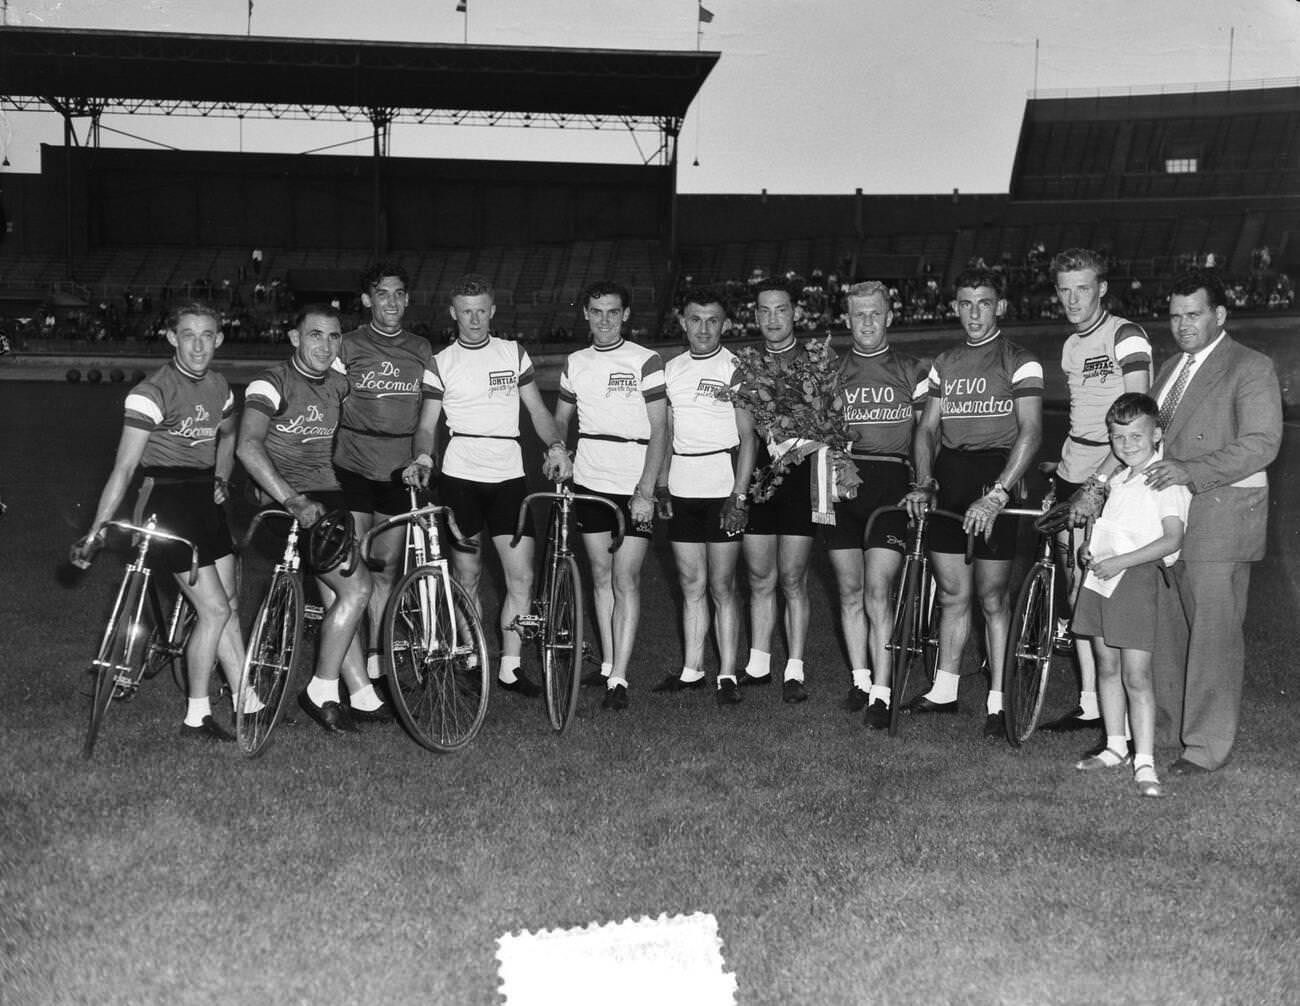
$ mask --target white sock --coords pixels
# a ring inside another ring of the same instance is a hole
[[[1138,754],[1134,756],[1133,765],[1135,772],[1143,767],[1154,768],[1154,758],[1152,754],[1148,753],[1146,754]]]
[[[197,698],[190,697],[187,701],[187,709],[184,721],[186,725],[193,727],[201,726],[204,718],[211,715],[211,705],[208,696]]]
[[[960,680],[960,675],[952,672],[939,669],[936,673],[935,680],[931,689],[926,693],[925,698],[936,703],[944,703],[956,701],[958,694],[958,687]]]
[[[986,702],[986,710],[987,714],[991,715],[999,713],[1003,711],[1003,692],[991,690],[988,694]]]
[[[383,672],[378,652],[369,652],[366,658],[366,672],[369,679],[373,681],[383,677]]]
[[[498,680],[506,684],[514,683],[517,677],[517,672],[521,664],[521,658],[517,655],[512,656],[502,655],[499,666],[498,675]]]
[[[318,707],[323,707],[327,701],[338,703],[340,699],[339,684],[338,679],[324,679],[314,675],[309,682],[306,689],[308,698]]]
[[[870,702],[881,701],[887,706],[891,705],[892,691],[889,686],[871,684],[868,694]]]
[[[1094,719],[1099,718],[1100,714],[1098,700],[1098,696],[1096,691],[1080,692],[1079,704],[1082,711],[1082,719]]]
[[[683,666],[680,676],[680,680],[683,684],[696,682],[703,679],[705,676],[704,672],[695,668]]]
[[[608,680],[612,674],[613,668],[612,662],[605,661],[600,664],[600,674]]]
[[[854,668],[851,672],[854,687],[862,691],[868,691],[871,687],[871,673],[869,669],[863,668]]]
[[[257,694],[255,690],[250,689],[245,699],[241,708],[242,714],[249,715],[255,714],[265,708],[265,704]]]
[[[627,682],[625,678],[620,677],[616,677],[611,673],[608,677],[606,683],[607,690],[611,690],[618,686],[627,687]]]
[[[1122,757],[1127,756],[1128,750],[1128,744],[1127,737],[1120,735],[1107,735],[1107,748]]]
[[[770,672],[770,653],[761,651],[751,648],[745,670],[748,676],[752,678],[766,677]]]
[[[372,712],[382,707],[383,704],[373,685],[369,684],[363,688],[350,695],[350,704],[353,709],[368,712]]]
[[[729,681],[735,684],[737,679],[734,672],[722,672],[720,671],[716,678],[717,684],[719,688],[724,680]]]
[[[802,659],[791,658],[787,660],[784,672],[784,680],[789,681],[793,680],[803,682],[804,680],[804,663]]]

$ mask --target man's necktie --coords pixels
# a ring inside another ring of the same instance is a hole
[[[1162,429],[1168,427],[1189,381],[1194,357],[1187,353],[1185,362],[1176,379],[1159,410],[1159,423]]]

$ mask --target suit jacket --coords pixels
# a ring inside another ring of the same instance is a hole
[[[1165,458],[1183,461],[1192,475],[1188,489],[1193,493],[1181,558],[1189,562],[1256,561],[1264,557],[1268,503],[1268,487],[1240,488],[1231,484],[1266,468],[1278,454],[1282,431],[1282,408],[1280,388],[1274,365],[1268,357],[1225,336],[1194,373],[1164,434]],[[1162,366],[1152,389],[1153,398],[1173,379],[1184,358],[1180,352]]]

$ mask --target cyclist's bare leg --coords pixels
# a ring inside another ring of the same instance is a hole
[[[811,608],[807,588],[807,578],[813,538],[808,536],[790,535],[780,535],[778,550],[779,579],[785,604],[784,623],[788,647],[788,659],[802,661],[806,643]]]
[[[530,611],[534,577],[534,538],[523,536],[515,547],[511,546],[511,534],[493,536],[493,542],[502,565],[505,582],[505,595],[503,599],[499,621],[501,633],[501,653],[503,657],[519,657],[522,649],[522,640],[518,632],[511,627],[517,616],[527,615]]]
[[[174,574],[177,584],[195,610],[196,618],[186,651],[187,678],[191,700],[206,700],[209,696],[211,671],[221,649],[226,649],[228,658],[232,650],[242,658],[242,647],[236,622],[233,643],[225,638],[227,626],[231,623],[232,608],[230,599],[214,564],[198,568],[196,582],[191,586],[188,573]],[[237,688],[239,669],[234,672],[234,683]],[[230,675],[223,657],[223,671]]]
[[[613,620],[615,602],[614,597],[613,576],[614,556],[608,552],[613,537],[607,532],[583,533],[584,546],[586,550],[592,577],[592,593],[602,660],[605,664],[612,665],[614,661],[614,643]],[[625,544],[633,539],[625,539]]]
[[[992,691],[1002,692],[1003,663],[1010,626],[1010,610],[1009,589],[1012,563],[1008,560],[974,559],[974,584],[983,617],[986,651],[990,674]]]
[[[716,642],[719,651],[720,665],[719,676],[734,676],[738,654],[740,621],[739,598],[736,591],[735,574],[741,551],[740,541],[710,543],[707,545],[708,587],[714,608],[713,621]]]
[[[749,608],[750,622],[750,649],[764,654],[770,654],[777,613],[778,560],[778,535],[746,534],[742,540],[743,553],[747,569],[750,594]],[[755,669],[750,668],[751,675]]]
[[[372,587],[369,571],[361,564],[348,576],[344,576],[341,568],[316,577],[325,611],[320,628],[315,676],[325,681],[337,680],[346,669],[349,692],[354,693],[369,685],[357,640],[357,631],[365,614]]]
[[[382,616],[393,587],[401,571],[401,562],[405,541],[405,529],[400,526],[390,529],[372,540],[370,550],[371,558],[382,565],[372,573],[372,590],[367,606],[369,618],[368,649],[372,651],[378,650]],[[385,519],[384,515],[378,515],[352,511],[358,537],[362,536],[377,523]]]
[[[1070,536],[1065,532],[1054,537],[1054,557],[1063,582],[1069,584],[1064,609],[1066,617],[1072,612],[1084,577],[1084,572],[1078,563],[1066,564],[1065,558],[1070,546]],[[1075,638],[1074,651],[1080,679],[1080,693],[1097,694],[1097,673],[1091,644],[1087,638]],[[1079,541],[1076,535],[1075,542],[1077,548]]]
[[[233,696],[237,694],[245,658],[245,649],[238,607],[237,558],[232,554],[216,560],[215,567],[230,608],[230,615],[219,639],[217,658]]]
[[[865,552],[865,606],[868,630],[868,641],[872,672],[872,684],[884,687],[890,687],[892,672],[891,656],[888,646],[892,630],[893,612],[891,593],[903,564],[904,555],[892,549],[874,548]]]
[[[683,627],[683,669],[702,671],[705,641],[709,630],[710,618],[708,596],[711,584],[708,546],[703,542],[674,542],[672,548],[680,585],[683,593],[682,621]],[[728,669],[729,665],[724,662],[721,667]]]
[[[868,663],[868,628],[865,604],[865,576],[866,552],[856,548],[830,550],[829,555],[837,585],[841,625],[847,654],[851,669],[864,669],[872,665]]]
[[[626,681],[640,616],[640,577],[643,560],[650,541],[644,538],[627,537],[613,556],[613,606],[612,611],[613,667],[611,678]]]
[[[932,552],[930,558],[936,584],[936,599],[940,608],[938,670],[936,677],[936,689],[940,684],[939,676],[946,674],[956,677],[960,675],[962,656],[969,637],[973,591],[973,571],[965,564],[964,555]],[[941,701],[952,701],[955,695],[951,698],[943,697]],[[935,688],[926,697],[934,698]]]

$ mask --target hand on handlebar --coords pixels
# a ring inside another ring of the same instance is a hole
[[[1069,500],[1071,521],[1074,526],[1082,526],[1100,516],[1107,495],[1106,484],[1097,479],[1089,478],[1073,495]]]
[[[96,556],[103,546],[103,538],[100,532],[92,532],[72,544],[69,550],[69,560],[72,565],[81,570],[89,569]]]
[[[1006,507],[1008,500],[1006,494],[995,490],[985,495],[971,504],[965,513],[962,526],[965,533],[978,535],[982,534],[987,542],[991,537],[997,516]]]
[[[902,499],[899,504],[907,509],[909,517],[914,520],[918,518],[934,506],[936,491],[923,485],[919,485],[908,492]]]
[[[414,459],[403,469],[402,478],[403,483],[408,486],[423,489],[427,488],[431,479],[436,471],[436,466],[430,455],[422,454]]]
[[[559,443],[551,445],[545,453],[542,470],[545,478],[552,482],[564,482],[571,478],[573,469],[572,460],[567,449]]]
[[[323,505],[302,494],[297,494],[286,499],[284,503],[285,509],[290,512],[302,528],[309,528],[316,524],[327,511]]]

